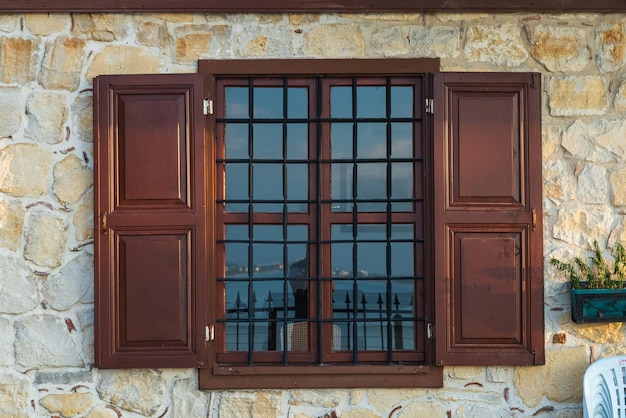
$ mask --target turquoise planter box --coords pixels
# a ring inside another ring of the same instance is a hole
[[[592,323],[615,322],[623,322],[626,317],[626,289],[571,289],[572,320],[576,323]]]

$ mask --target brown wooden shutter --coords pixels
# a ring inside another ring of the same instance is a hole
[[[103,368],[166,367],[206,367],[205,327],[207,323],[207,189],[203,103],[205,83],[202,75],[177,74],[173,75],[156,75],[100,76],[94,82],[95,215],[95,290],[96,366]]]
[[[434,202],[436,362],[440,365],[531,365],[544,363],[542,205],[541,180],[541,91],[539,74],[522,73],[437,73],[434,78]]]

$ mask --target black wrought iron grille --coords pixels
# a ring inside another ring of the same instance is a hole
[[[425,311],[424,302],[424,151],[422,117],[422,79],[385,77],[302,78],[298,77],[254,77],[218,80],[217,143],[217,194],[218,294],[222,294],[218,306],[222,353],[230,360],[251,364],[267,362],[344,362],[355,363],[417,361],[424,360]]]

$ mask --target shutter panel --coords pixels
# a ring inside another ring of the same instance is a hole
[[[207,271],[206,262],[207,240],[207,186],[205,159],[205,135],[202,102],[205,87],[204,76],[195,74],[153,75],[101,76],[94,81],[95,215],[95,291],[96,365],[101,368],[205,367],[206,363],[205,327],[207,323]]]
[[[518,73],[439,73],[434,75],[434,202],[436,362],[440,365],[531,365],[544,363],[542,204],[541,181],[541,113],[540,78],[538,74]]]

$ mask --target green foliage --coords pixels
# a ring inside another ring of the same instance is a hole
[[[571,284],[573,289],[620,289],[624,287],[626,276],[626,251],[620,243],[616,244],[614,256],[615,260],[612,267],[607,263],[602,254],[601,250],[597,241],[593,242],[593,256],[589,257],[590,263],[586,263],[581,257],[575,257],[573,263],[566,263],[554,258],[550,258],[550,263],[554,265],[558,270],[566,272],[570,279]]]

